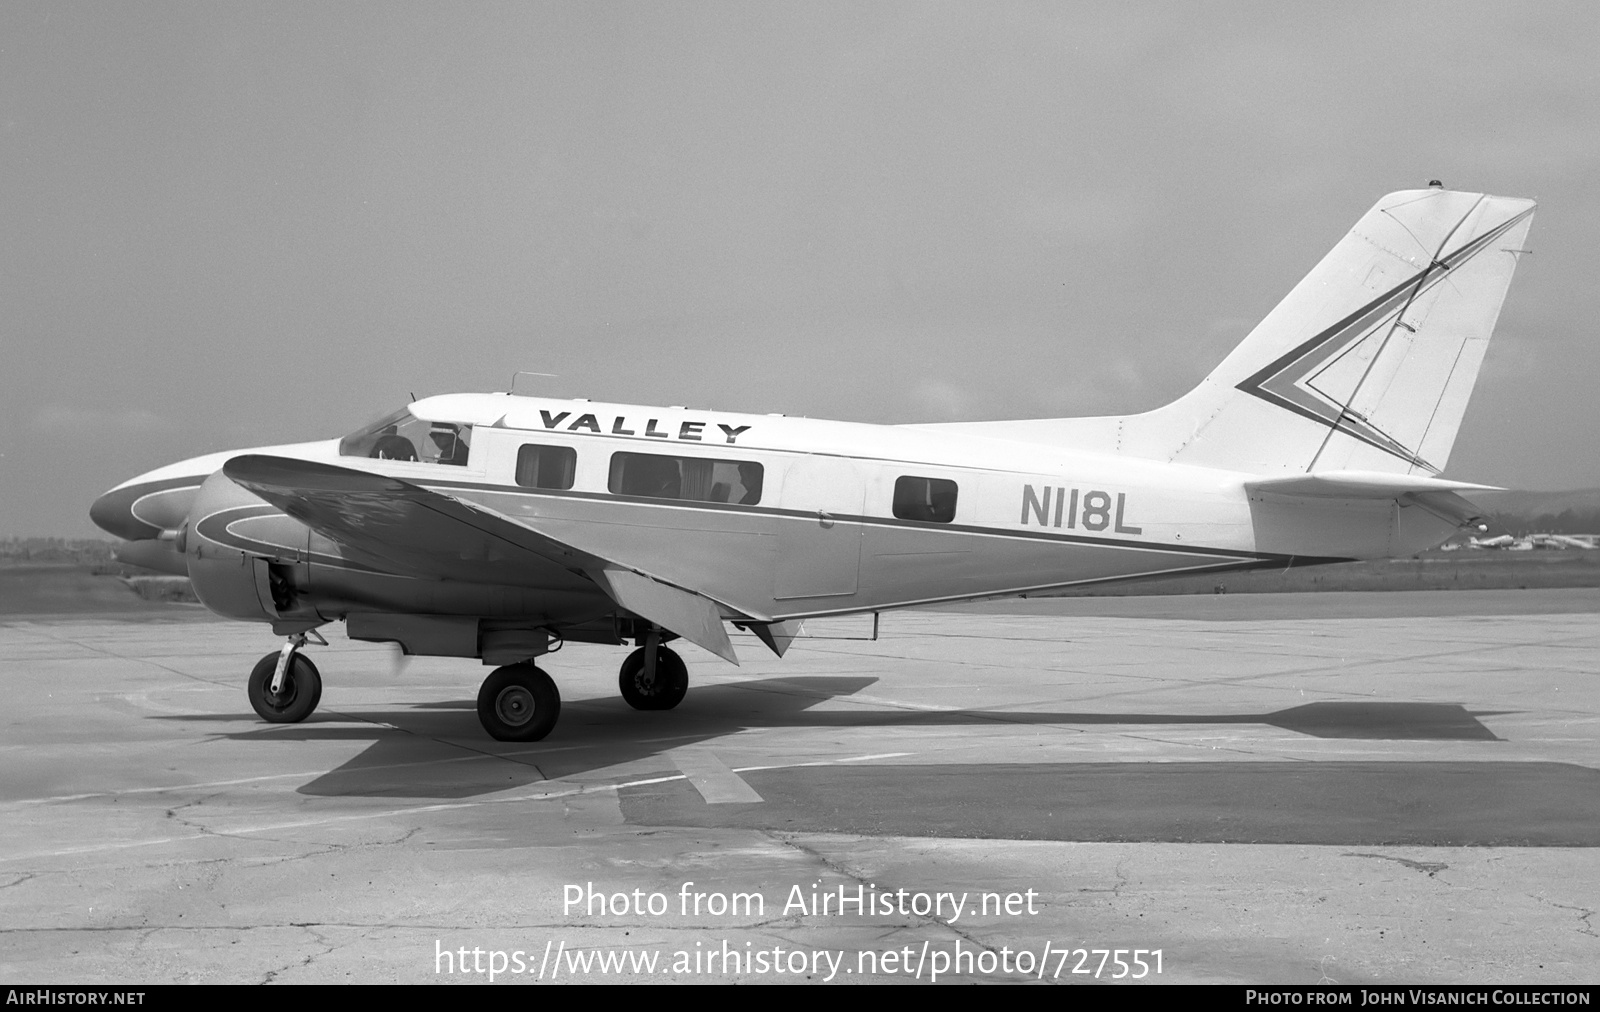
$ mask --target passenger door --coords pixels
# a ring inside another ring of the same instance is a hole
[[[780,519],[773,597],[778,600],[849,596],[857,594],[866,475],[852,459],[816,455],[800,457],[785,472],[780,506],[786,511]]]

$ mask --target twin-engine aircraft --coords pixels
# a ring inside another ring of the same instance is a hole
[[[97,525],[127,540],[121,559],[190,576],[197,596],[218,615],[268,623],[285,641],[249,673],[249,700],[267,722],[300,722],[317,708],[322,679],[303,649],[328,622],[343,621],[350,639],[396,643],[406,654],[478,658],[497,667],[478,691],[478,716],[489,735],[503,741],[539,741],[557,724],[560,693],[536,661],[568,641],[637,646],[620,666],[621,695],[638,710],[672,709],[686,696],[688,671],[668,642],[679,637],[737,664],[727,625],[748,630],[781,657],[807,618],[1021,594],[1141,577],[1326,563],[1416,553],[1477,522],[1480,511],[1459,494],[1488,487],[1437,478],[1445,465],[1534,212],[1533,201],[1443,190],[1438,186],[1386,195],[1199,386],[1170,405],[1139,415],[947,424],[879,425],[496,394],[441,395],[421,399],[341,439],[212,454],[148,472],[105,493],[90,510]]]

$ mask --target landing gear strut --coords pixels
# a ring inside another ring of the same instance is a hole
[[[298,651],[307,643],[307,634],[298,634],[289,638],[281,650],[265,655],[254,667],[248,680],[248,695],[253,708],[263,720],[272,723],[297,723],[308,717],[317,708],[322,691],[321,675],[313,663]],[[326,645],[319,635],[318,640]]]
[[[528,742],[542,740],[553,729],[559,716],[560,700],[556,685],[546,673],[531,663],[525,662],[498,668],[485,679],[478,694],[477,707],[480,722],[491,737],[501,741]]]
[[[685,696],[688,688],[688,676],[686,665],[674,651],[659,644],[659,634],[653,633],[646,637],[646,644],[629,655],[622,665],[619,674],[619,688],[624,700],[632,707],[639,710],[670,710],[679,704]]]

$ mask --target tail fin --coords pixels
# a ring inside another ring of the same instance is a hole
[[[1170,405],[1138,416],[963,426],[972,434],[1064,444],[1126,455],[1267,474],[1346,470],[1436,475],[1445,466],[1536,206],[1529,200],[1431,189],[1393,193],[1381,200],[1198,387]]]

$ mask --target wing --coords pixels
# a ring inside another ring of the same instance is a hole
[[[723,613],[764,623],[771,618],[676,583],[669,574],[650,572],[612,555],[600,542],[581,546],[545,534],[525,522],[391,476],[289,458],[249,454],[229,460],[222,469],[228,478],[334,543],[383,561],[397,573],[417,577],[560,589],[600,590],[624,608],[732,662],[739,663],[722,624]]]

